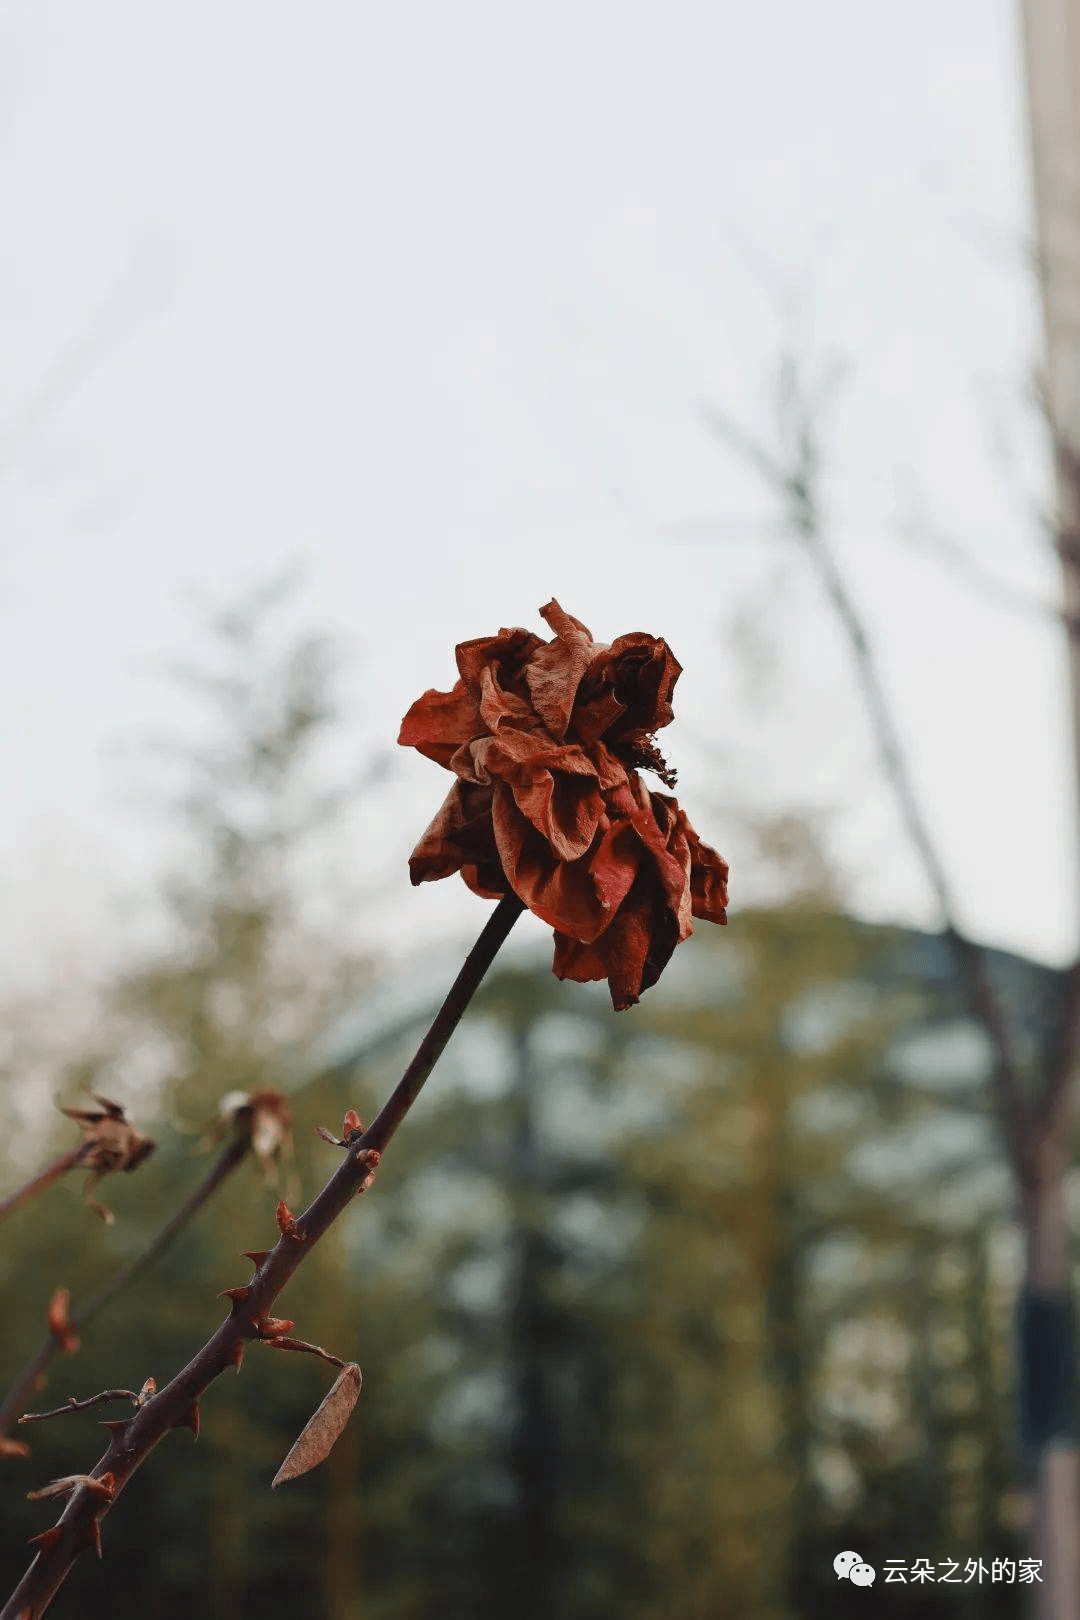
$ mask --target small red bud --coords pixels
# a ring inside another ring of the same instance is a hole
[[[261,1339],[276,1339],[287,1333],[295,1324],[293,1320],[270,1317],[261,1317],[256,1320],[255,1325],[258,1334]]]
[[[300,1242],[304,1241],[304,1235],[286,1204],[283,1200],[278,1203],[276,1214],[277,1223],[282,1235],[288,1239]]]

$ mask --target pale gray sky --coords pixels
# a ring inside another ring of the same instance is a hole
[[[1046,628],[985,604],[899,539],[913,514],[933,522],[1019,586],[1049,594],[1057,582],[1038,550],[1032,505],[1046,496],[1046,468],[1024,392],[1038,351],[1038,319],[1021,247],[1029,213],[1021,83],[1013,0],[916,0],[888,9],[859,0],[505,4],[137,3],[28,0],[0,12],[0,350],[0,511],[0,889],[8,914],[6,954],[22,964],[96,946],[120,928],[115,896],[137,892],[157,854],[116,749],[173,713],[152,666],[182,649],[191,633],[184,592],[229,593],[296,557],[309,564],[304,616],[341,634],[349,649],[347,755],[393,740],[402,711],[425,686],[450,684],[452,642],[534,617],[552,593],[603,638],[639,627],[667,637],[686,668],[670,747],[691,819],[733,862],[733,901],[756,891],[739,835],[725,826],[724,797],[840,806],[834,845],[865,913],[929,923],[933,912],[882,789],[831,620],[790,552],[768,537],[769,498],[703,431],[698,405],[707,398],[767,434],[769,367],[793,330],[816,367],[840,357],[850,367],[827,431],[829,511],[845,566],[875,632],[925,802],[970,926],[992,941],[1057,959],[1074,943],[1076,876],[1063,650]],[[388,796],[355,823],[351,855],[401,879],[401,900],[372,916],[374,945],[479,926],[479,907],[456,883],[410,891],[403,861],[448,783],[427,761],[402,755]],[[729,628],[743,603],[781,659],[768,709],[750,703]]]

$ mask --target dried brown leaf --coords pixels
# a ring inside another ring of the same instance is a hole
[[[324,1460],[343,1431],[354,1408],[362,1388],[362,1375],[358,1364],[348,1363],[343,1368],[337,1379],[293,1445],[272,1481],[272,1488],[306,1473]]]
[[[38,1490],[27,1493],[27,1500],[36,1501],[68,1494],[84,1486],[92,1493],[111,1500],[113,1495],[113,1476],[107,1473],[99,1478],[88,1474],[78,1474],[66,1476],[50,1482]]]

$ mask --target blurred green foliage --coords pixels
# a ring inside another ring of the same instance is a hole
[[[938,941],[858,925],[827,907],[809,903],[737,916],[726,932],[700,930],[638,1009],[613,1015],[602,987],[558,984],[543,960],[494,972],[365,1198],[313,1253],[279,1303],[301,1335],[363,1365],[365,1388],[346,1434],[321,1469],[272,1495],[268,1481],[333,1376],[321,1362],[250,1348],[240,1376],[221,1379],[203,1402],[203,1435],[170,1434],[106,1520],[104,1565],[82,1560],[53,1608],[58,1615],[273,1620],[610,1620],[770,1620],[852,1612],[867,1599],[833,1574],[832,1557],[850,1546],[884,1574],[886,1560],[1019,1557],[1009,1340],[1014,1279],[1006,1188],[986,1110],[985,1055],[955,1007]],[[196,1135],[228,1091],[289,1082],[302,1187],[310,1195],[336,1162],[312,1131],[354,1105],[366,1119],[391,1086],[424,1024],[370,1058],[303,1084],[304,1054],[372,988],[371,966],[304,921],[301,850],[332,801],[309,790],[309,760],[328,720],[326,653],[317,642],[275,648],[262,611],[218,621],[218,662],[195,673],[219,717],[215,743],[184,759],[183,852],[169,887],[169,939],[112,987],[99,1050],[77,1079],[124,1093],[138,1124],[160,1138],[156,1157],[106,1188],[117,1224],[103,1228],[62,1183],[0,1228],[0,1386],[5,1387],[40,1339],[46,1303],[58,1284],[84,1299],[168,1217],[204,1172]],[[173,1374],[221,1320],[217,1291],[247,1278],[240,1250],[271,1243],[278,1191],[247,1163],[142,1279],[90,1326],[77,1358],[59,1363],[38,1405]],[[4,1463],[0,1559],[12,1585],[50,1508],[23,1500],[44,1479],[86,1468],[100,1452],[93,1411],[31,1429],[32,1458]],[[906,1589],[904,1613],[971,1617],[1022,1613],[1024,1587],[987,1582]],[[13,1068],[6,1078],[5,1186],[67,1138],[30,1139]],[[1046,987],[1038,973],[1000,958],[1017,1006],[1031,1010]]]

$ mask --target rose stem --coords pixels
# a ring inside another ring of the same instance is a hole
[[[61,1175],[81,1162],[90,1150],[92,1144],[84,1140],[78,1146],[67,1151],[46,1165],[20,1187],[0,1202],[0,1220],[26,1202],[38,1192],[43,1190]]]
[[[115,1294],[147,1267],[197,1212],[216,1189],[245,1158],[252,1147],[250,1133],[245,1133],[230,1143],[204,1179],[184,1203],[139,1254],[129,1264],[119,1269],[70,1319],[71,1332],[80,1333]],[[35,1357],[26,1365],[0,1404],[0,1437],[6,1436],[36,1387],[41,1376],[62,1352],[59,1342],[51,1333]]]
[[[247,1289],[238,1290],[229,1315],[188,1365],[131,1417],[113,1430],[111,1443],[91,1472],[97,1481],[111,1475],[107,1492],[76,1487],[49,1540],[43,1545],[2,1610],[0,1620],[39,1620],[81,1552],[96,1545],[101,1520],[134,1473],[171,1428],[196,1425],[199,1397],[229,1366],[239,1368],[246,1342],[259,1337],[258,1324],[308,1252],[350,1203],[372,1170],[371,1150],[388,1143],[415,1099],[507,935],[525,906],[512,894],[499,901],[405,1073],[370,1129],[348,1141],[343,1161],[307,1209],[296,1221],[279,1205],[279,1240],[260,1262]]]

